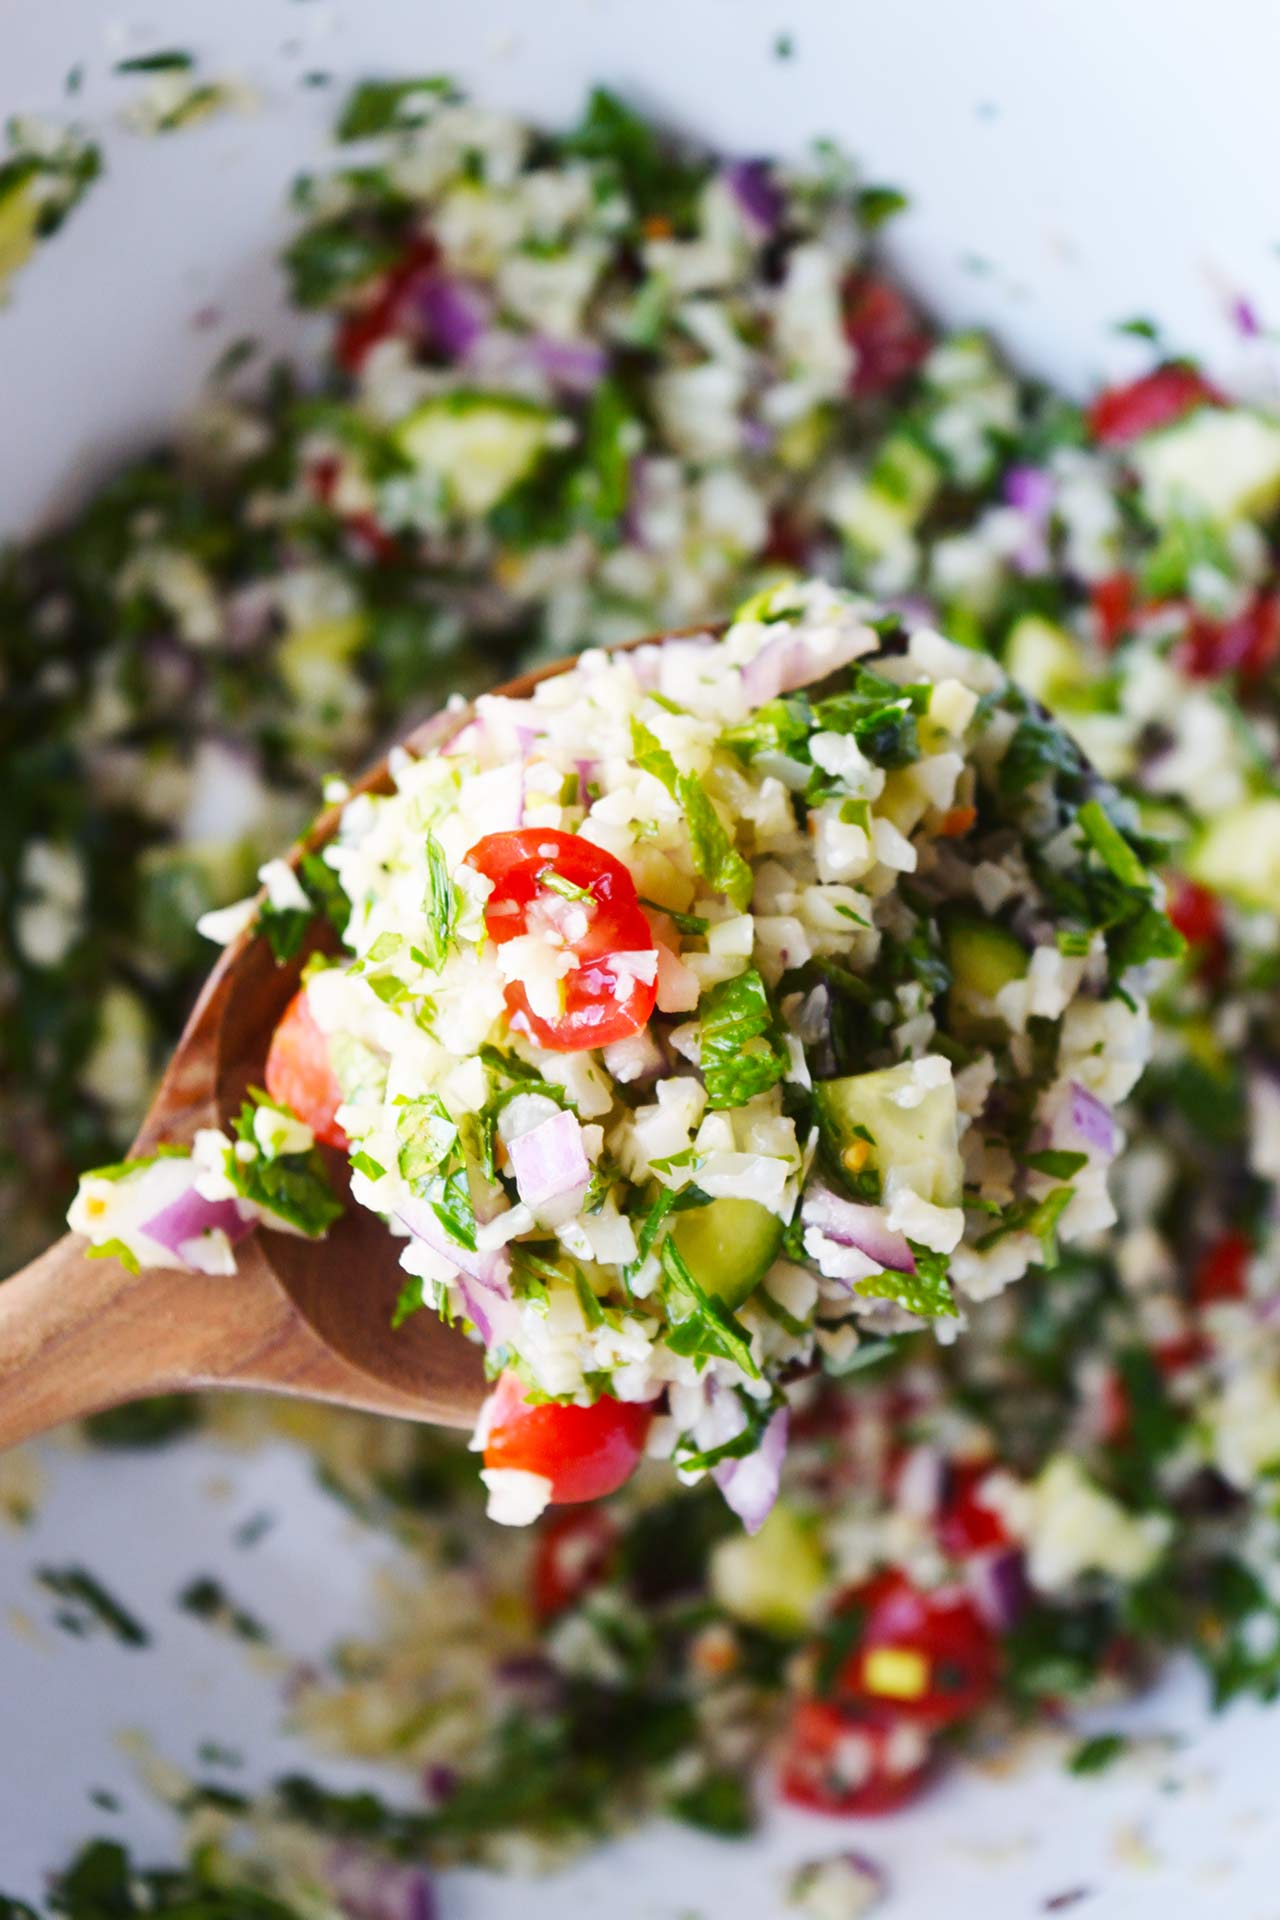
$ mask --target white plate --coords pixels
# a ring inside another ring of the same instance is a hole
[[[1063,0],[473,0],[219,0],[169,0],[149,14],[87,0],[0,0],[0,110],[77,114],[105,136],[109,174],[19,279],[0,326],[0,529],[37,523],[127,451],[161,435],[227,341],[250,331],[284,347],[299,341],[273,266],[289,179],[318,160],[341,85],[366,72],[454,71],[493,99],[563,120],[598,79],[735,150],[799,153],[815,134],[833,134],[864,159],[869,177],[902,183],[916,199],[894,245],[909,278],[952,320],[992,323],[1022,362],[1076,386],[1134,360],[1109,323],[1136,313],[1157,315],[1175,346],[1201,351],[1226,378],[1269,379],[1269,344],[1245,348],[1229,317],[1243,292],[1268,320],[1280,318],[1280,222],[1274,218],[1275,76],[1280,70],[1280,12],[1267,0]],[[210,1737],[244,1750],[254,1779],[305,1758],[278,1734],[275,1690],[239,1651],[172,1609],[173,1595],[194,1572],[214,1570],[301,1655],[360,1620],[369,1566],[386,1550],[316,1490],[299,1456],[220,1456],[203,1440],[147,1458],[47,1453],[52,1496],[31,1533],[0,1537],[0,1889],[26,1896],[91,1828],[118,1832],[158,1858],[173,1841],[163,1814],[127,1780],[118,1817],[91,1805],[90,1788],[121,1782],[118,1729],[140,1724],[181,1764]],[[533,1920],[606,1910],[612,1920],[764,1920],[780,1912],[787,1863],[853,1843],[889,1866],[899,1920],[1014,1920],[1079,1887],[1081,1914],[1276,1920],[1280,1827],[1272,1786],[1275,1721],[1249,1708],[1206,1724],[1198,1681],[1185,1674],[1137,1710],[1137,1724],[1182,1731],[1186,1744],[1156,1763],[1079,1783],[1048,1763],[1007,1782],[965,1776],[896,1821],[845,1826],[779,1816],[759,1844],[734,1847],[667,1830],[640,1836],[538,1889],[461,1876],[446,1886],[445,1920]],[[111,76],[113,61],[160,45],[192,47],[210,74],[234,73],[260,88],[263,109],[149,144],[117,133],[110,122],[135,83]],[[82,1560],[151,1625],[157,1643],[145,1653],[59,1634],[33,1567]],[[286,1517],[250,1554],[229,1544],[234,1521],[263,1506]],[[80,64],[84,89],[71,101],[63,81]],[[318,70],[334,74],[329,90],[300,84]]]

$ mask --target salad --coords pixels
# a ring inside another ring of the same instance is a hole
[[[1135,818],[991,659],[888,615],[874,627],[858,604],[820,583],[767,590],[724,633],[583,658],[521,699],[487,695],[439,752],[394,756],[394,793],[352,798],[322,862],[348,960],[315,958],[270,1043],[263,1093],[232,1141],[205,1129],[184,1171],[170,1154],[84,1178],[70,1216],[98,1250],[225,1268],[236,1236],[255,1222],[321,1232],[337,1202],[315,1202],[315,1138],[349,1152],[352,1196],[407,1240],[397,1320],[425,1306],[477,1335],[498,1383],[477,1431],[493,1519],[525,1525],[549,1505],[614,1492],[646,1451],[669,1456],[686,1481],[712,1470],[730,1505],[758,1532],[776,1498],[789,1425],[785,1383],[818,1365],[856,1365],[866,1340],[949,1319],[1115,1221],[1105,1179],[1121,1137],[1111,1109],[1131,1092],[1147,1056],[1146,963],[1181,950],[1138,851]],[[266,925],[311,911],[301,880],[267,868]],[[294,1180],[273,1214],[269,1178]]]
[[[649,1813],[740,1834],[773,1794],[850,1819],[910,1802],[973,1731],[1047,1722],[1140,1687],[1170,1652],[1192,1652],[1216,1702],[1280,1687],[1274,1464],[1280,1459],[1280,1099],[1280,800],[1276,785],[1280,420],[1210,382],[1143,323],[1130,327],[1131,376],[1081,407],[1012,372],[982,337],[937,335],[876,260],[874,227],[898,202],[824,153],[809,171],[691,151],[601,95],[568,135],[529,129],[423,81],[362,87],[341,130],[373,144],[307,189],[290,262],[297,299],[331,314],[333,346],[317,376],[250,394],[230,370],[173,451],[129,469],[69,527],[9,557],[0,573],[9,802],[0,847],[11,948],[0,1012],[12,1083],[7,1234],[30,1240],[65,1205],[74,1172],[120,1151],[204,959],[193,921],[236,897],[302,820],[321,774],[351,767],[413,702],[492,682],[507,659],[706,621],[784,575],[833,577],[1006,667],[1164,840],[1169,912],[1188,944],[1151,992],[1151,1062],[1123,1116],[1127,1143],[1111,1174],[1117,1223],[983,1303],[948,1272],[964,1334],[853,1329],[859,1344],[786,1387],[790,1432],[777,1503],[750,1538],[711,1478],[682,1489],[645,1463],[609,1501],[552,1511],[516,1542],[485,1523],[472,1458],[440,1435],[286,1408],[276,1416],[347,1502],[407,1543],[407,1570],[380,1630],[299,1678],[282,1713],[324,1753],[401,1765],[412,1808],[333,1791],[316,1768],[231,1795],[208,1767],[182,1784],[190,1864],[146,1883],[112,1841],[89,1849],[64,1898],[74,1914],[114,1872],[120,1902],[272,1896],[302,1915],[369,1874],[397,1913],[419,1911],[434,1861],[543,1862]],[[450,492],[445,422],[471,417],[476,389],[519,396],[523,455],[501,434],[509,490],[492,500]],[[91,1423],[101,1444],[157,1443],[195,1415],[171,1400]],[[312,1164],[302,1131],[235,1163],[237,1213],[249,1204],[245,1165],[292,1176]],[[325,877],[303,874],[305,910],[277,872],[278,939],[307,919]],[[560,315],[521,292],[573,277],[589,291]],[[431,455],[405,453],[398,426],[431,401]],[[536,371],[549,339],[573,348],[574,381]],[[1120,1735],[1079,1747],[1081,1772],[1124,1755]],[[874,1827],[833,1823],[830,1847],[874,1848]],[[220,1405],[206,1416],[244,1429],[265,1411]]]

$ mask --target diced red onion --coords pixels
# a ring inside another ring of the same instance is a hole
[[[585,809],[590,806],[589,785],[599,767],[599,762],[593,759],[578,759],[574,763],[578,778],[579,790],[578,803]]]
[[[222,1231],[233,1245],[252,1232],[257,1223],[252,1215],[245,1216],[235,1199],[208,1200],[192,1186],[140,1227],[141,1231],[176,1256],[181,1257],[183,1245],[214,1231]]]
[[[725,169],[724,178],[743,216],[760,237],[769,238],[779,230],[785,210],[785,202],[767,163],[756,160],[734,162]]]
[[[435,345],[453,359],[463,359],[488,328],[492,319],[492,302],[484,290],[471,282],[434,273],[420,280],[415,287],[414,296],[419,313],[429,329]]]
[[[1059,1110],[1052,1127],[1056,1143],[1061,1144],[1065,1131],[1078,1140],[1108,1156],[1116,1151],[1116,1128],[1109,1108],[1079,1082],[1072,1082],[1067,1100]]]
[[[741,436],[744,449],[749,453],[766,454],[772,449],[775,437],[772,430],[762,421],[752,418],[745,418],[741,425]]]
[[[524,348],[528,361],[555,386],[569,393],[582,395],[591,393],[600,383],[608,369],[607,351],[594,341],[560,339],[549,336],[532,336],[525,341]]]
[[[438,1911],[433,1886],[424,1869],[381,1860],[355,1846],[345,1844],[335,1848],[327,1860],[326,1879],[343,1912],[351,1920],[437,1920]]]
[[[753,705],[759,705],[826,677],[869,651],[865,629],[853,627],[835,630],[833,645],[819,649],[811,637],[795,629],[788,629],[767,643],[743,669],[742,687]]]
[[[575,1115],[565,1110],[560,1110],[506,1144],[521,1201],[534,1208],[586,1186],[590,1176],[590,1166],[583,1148],[581,1127]]]
[[[748,1534],[758,1533],[777,1499],[789,1432],[789,1412],[783,1406],[771,1417],[756,1451],[742,1458],[725,1460],[712,1469],[712,1475],[726,1502],[741,1519]]]
[[[1047,533],[1056,493],[1056,484],[1052,475],[1037,466],[1019,465],[1010,469],[1005,480],[1004,490],[1006,501],[1023,515],[1028,524],[1027,536],[1013,558],[1016,569],[1026,575],[1045,571],[1049,557]]]
[[[444,1804],[457,1790],[460,1783],[460,1777],[457,1769],[440,1763],[430,1763],[422,1769],[421,1780],[423,1796],[429,1808],[433,1810]]]
[[[895,1503],[907,1513],[920,1520],[931,1520],[938,1514],[946,1494],[947,1463],[939,1447],[922,1443],[909,1449],[898,1468],[895,1481]]]
[[[985,1621],[996,1633],[1008,1632],[1016,1623],[1030,1597],[1023,1555],[1019,1549],[998,1547],[972,1557],[965,1566],[965,1581],[975,1605]]]
[[[838,1244],[856,1249],[883,1269],[913,1275],[916,1270],[915,1261],[906,1238],[888,1229],[882,1208],[850,1201],[818,1185],[807,1193],[802,1204],[802,1220]]]
[[[459,1273],[503,1299],[511,1299],[510,1273],[511,1257],[506,1247],[474,1252],[463,1247],[447,1233],[429,1203],[411,1195],[400,1201],[395,1215],[413,1236],[424,1241],[436,1252],[452,1264]]]
[[[562,1701],[564,1689],[561,1674],[550,1659],[538,1652],[511,1656],[499,1663],[495,1671],[495,1678],[505,1694],[526,1711],[534,1713],[551,1713]]]
[[[1256,310],[1251,301],[1242,295],[1236,297],[1231,306],[1231,320],[1238,333],[1244,338],[1258,338],[1262,331],[1261,323]]]

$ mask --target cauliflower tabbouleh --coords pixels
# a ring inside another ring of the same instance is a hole
[[[416,703],[492,682],[507,659],[706,621],[785,573],[826,574],[992,656],[1056,715],[1168,846],[1169,908],[1190,949],[1151,998],[1153,1060],[1124,1116],[1129,1143],[1111,1175],[1119,1223],[985,1303],[963,1299],[964,1337],[868,1332],[794,1383],[780,1499],[751,1539],[711,1483],[673,1489],[667,1468],[645,1466],[611,1501],[550,1514],[519,1540],[484,1523],[472,1458],[441,1436],[292,1407],[271,1417],[313,1452],[329,1485],[413,1546],[383,1633],[296,1680],[288,1714],[326,1752],[401,1761],[423,1796],[410,1812],[287,1778],[237,1812],[219,1781],[185,1783],[192,1865],[147,1899],[267,1890],[309,1915],[376,1870],[386,1899],[419,1900],[423,1861],[541,1859],[659,1809],[725,1834],[748,1830],[763,1757],[789,1800],[848,1816],[882,1811],[919,1793],[963,1731],[1136,1687],[1169,1648],[1194,1651],[1218,1700],[1276,1693],[1280,1664],[1274,1465],[1280,1457],[1280,1021],[1280,798],[1276,789],[1280,420],[1168,361],[1078,407],[1014,375],[980,336],[936,337],[876,262],[870,226],[894,201],[825,157],[811,174],[677,148],[604,95],[569,135],[537,133],[425,84],[361,88],[343,129],[376,140],[352,170],[311,183],[289,264],[297,299],[334,315],[334,351],[303,389],[283,375],[252,401],[224,380],[176,450],[126,471],[76,522],[0,566],[7,805],[0,847],[10,968],[0,1000],[9,1070],[7,1236],[15,1252],[65,1205],[72,1172],[122,1149],[204,959],[194,918],[235,898],[300,823],[321,773],[351,766]],[[325,1194],[297,1135],[251,1113],[234,1167],[211,1141],[237,1213],[287,1189],[313,1228]],[[171,1400],[92,1423],[104,1444],[157,1440],[190,1414]],[[307,917],[275,866],[269,928],[285,949]],[[483,428],[487,489],[456,486],[451,444],[476,463]],[[144,1881],[116,1859],[122,1912]],[[222,1403],[207,1417],[265,1420]]]
[[[690,637],[613,655],[592,652],[521,699],[485,695],[440,752],[394,755],[394,793],[353,798],[323,859],[342,889],[345,963],[316,961],[269,1050],[265,1092],[237,1141],[201,1134],[185,1211],[173,1158],[85,1179],[71,1218],[96,1244],[142,1258],[226,1258],[246,1199],[270,1225],[261,1166],[313,1153],[313,1129],[350,1147],[353,1197],[407,1238],[399,1318],[425,1305],[475,1332],[504,1381],[479,1423],[492,1518],[525,1524],[564,1492],[560,1453],[578,1498],[613,1490],[645,1442],[691,1480],[709,1468],[753,1533],[776,1498],[789,1418],[782,1383],[825,1358],[839,1370],[871,1338],[949,1319],[1115,1219],[1105,1180],[1120,1139],[1112,1108],[1131,1092],[1148,1054],[1149,1016],[1137,995],[1146,962],[1178,951],[1122,804],[990,657],[867,609],[821,583],[770,589],[739,613],[721,640]],[[511,1376],[529,1401],[582,1406],[626,1406],[629,1451],[585,1486],[569,1419],[553,1451],[509,1431],[521,1404]],[[268,916],[309,911],[305,890],[270,874]],[[311,1085],[318,1029],[326,1086]]]

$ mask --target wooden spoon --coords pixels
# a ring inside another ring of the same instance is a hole
[[[369,1211],[352,1205],[322,1242],[260,1230],[239,1247],[234,1278],[152,1268],[133,1276],[113,1258],[87,1259],[85,1240],[69,1234],[0,1287],[0,1450],[65,1420],[151,1394],[218,1387],[262,1389],[456,1427],[472,1426],[484,1391],[481,1352],[431,1313],[420,1313],[393,1332],[390,1315],[401,1284],[397,1243]],[[229,1126],[251,1084],[261,1084],[271,1032],[297,987],[304,956],[278,967],[265,940],[249,929],[225,951],[205,984],[131,1151],[143,1155],[162,1143],[189,1143],[200,1126]],[[441,747],[470,718],[466,709],[436,716],[405,739],[406,749],[419,754]],[[290,857],[292,864],[333,837],[342,809],[328,808]],[[575,665],[572,656],[498,688],[507,697],[524,698],[539,681]],[[355,789],[387,792],[392,784],[385,759]],[[336,1185],[345,1189],[346,1165],[331,1155]]]

